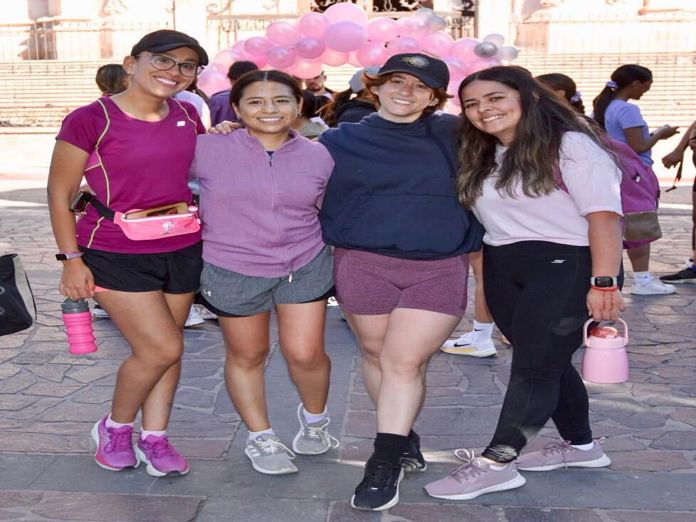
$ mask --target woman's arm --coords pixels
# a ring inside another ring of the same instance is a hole
[[[603,276],[615,277],[619,274],[622,252],[622,232],[619,214],[612,212],[606,211],[592,212],[586,216],[589,223],[589,239],[592,262],[592,275],[596,277]],[[587,295],[586,301],[589,314],[597,321],[605,320],[614,321],[618,318],[619,314],[625,307],[622,295],[618,287],[614,291],[598,290],[591,287]]]
[[[666,168],[670,168],[678,164],[682,160],[684,152],[689,144],[689,142],[696,134],[696,120],[690,126],[674,150],[669,153],[662,158],[662,163]]]
[[[643,127],[637,127],[625,128],[623,131],[628,145],[637,153],[644,152],[651,149],[658,141],[669,138],[678,132],[678,128],[667,125],[664,125],[651,133],[647,139],[643,136]]]
[[[74,252],[79,251],[76,236],[75,217],[69,207],[72,198],[77,194],[85,165],[89,155],[81,149],[67,142],[58,140],[54,148],[48,179],[48,205],[52,228],[59,252]],[[63,271],[59,288],[62,294],[73,299],[90,297],[94,290],[94,280],[91,272],[79,257],[63,262]]]

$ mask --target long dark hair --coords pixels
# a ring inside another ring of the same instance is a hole
[[[549,73],[537,76],[536,80],[547,86],[553,90],[563,90],[565,98],[568,102],[578,113],[583,114],[585,113],[585,108],[580,94],[577,90],[577,86],[573,79],[566,75],[561,73]]]
[[[299,105],[302,100],[302,89],[296,80],[288,74],[277,70],[254,70],[244,74],[238,78],[232,87],[230,94],[230,104],[238,105],[243,95],[246,88],[252,84],[257,82],[266,81],[278,83],[289,87],[293,96]]]
[[[463,103],[462,90],[476,80],[498,82],[518,92],[520,97],[521,115],[514,140],[510,145],[498,170],[499,176],[494,188],[506,191],[509,196],[514,197],[513,187],[520,181],[525,196],[536,197],[550,193],[556,186],[555,170],[559,159],[559,151],[563,134],[568,131],[579,132],[589,136],[595,143],[604,148],[591,129],[581,122],[576,113],[564,105],[545,87],[535,80],[526,69],[514,66],[496,66],[474,73],[463,80],[458,89],[459,100]],[[459,152],[460,169],[457,182],[460,200],[464,206],[471,207],[481,194],[484,180],[496,170],[495,154],[498,143],[497,138],[478,129],[465,117],[465,109],[459,136],[460,143]]]
[[[338,114],[341,108],[349,102],[353,94],[352,89],[348,89],[334,94],[332,100],[328,103],[321,107],[320,112],[322,118],[329,127],[336,127],[338,124]]]
[[[652,80],[652,72],[648,68],[635,64],[625,64],[616,69],[611,75],[611,81],[615,83],[615,86],[605,86],[598,96],[593,100],[594,118],[601,127],[605,129],[605,113],[608,106],[620,90],[626,87],[635,81],[646,82]]]

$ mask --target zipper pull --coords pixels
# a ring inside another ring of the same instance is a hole
[[[288,282],[291,283],[293,278],[293,273],[291,272],[289,273]]]

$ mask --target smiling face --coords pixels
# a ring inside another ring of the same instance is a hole
[[[134,87],[142,90],[151,95],[162,98],[170,97],[184,90],[190,85],[194,78],[181,75],[180,67],[176,65],[168,70],[159,70],[152,65],[153,56],[167,57],[179,63],[198,64],[198,55],[194,50],[187,47],[182,47],[172,50],[159,53],[144,52],[135,57],[129,56],[124,60],[123,67],[131,76],[131,83]]]
[[[235,111],[245,125],[250,135],[257,137],[262,141],[268,137],[279,136],[287,136],[292,124],[298,116],[300,111],[300,105],[289,86],[274,81],[258,81],[248,85],[242,94],[239,103],[234,106]]]
[[[464,114],[471,124],[481,131],[494,136],[505,146],[510,145],[517,135],[517,128],[522,116],[522,110],[519,92],[501,83],[493,81],[475,80],[465,87],[461,93],[462,105]]]
[[[439,101],[435,98],[433,89],[429,87],[416,77],[405,73],[396,72],[391,74],[385,83],[369,88],[379,98],[379,115],[389,121],[400,123],[409,123],[418,119],[426,108],[437,105]]]

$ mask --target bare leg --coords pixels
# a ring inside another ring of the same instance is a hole
[[[645,272],[649,271],[650,249],[650,243],[639,247],[627,249],[627,253],[631,263],[633,272]]]
[[[486,302],[484,291],[483,272],[483,254],[481,250],[469,254],[469,261],[473,271],[475,282],[474,307],[474,319],[481,323],[494,323],[493,319]]]
[[[269,331],[270,311],[248,317],[232,318],[219,317],[219,323],[221,327],[226,346],[225,377],[227,390],[236,409],[245,424],[250,431],[262,431],[270,428],[267,410],[264,377],[264,370],[270,348]]]
[[[297,389],[305,409],[309,412],[318,414],[324,411],[328,394],[330,376],[331,362],[324,349],[324,340],[326,309],[326,300],[309,303],[276,305],[278,318],[280,345],[283,354],[287,362],[290,376]]]
[[[368,394],[376,407],[382,377],[379,359],[389,323],[389,314],[379,315],[358,315],[345,312],[346,318],[352,330],[356,336],[362,352],[362,363],[363,377]]]

